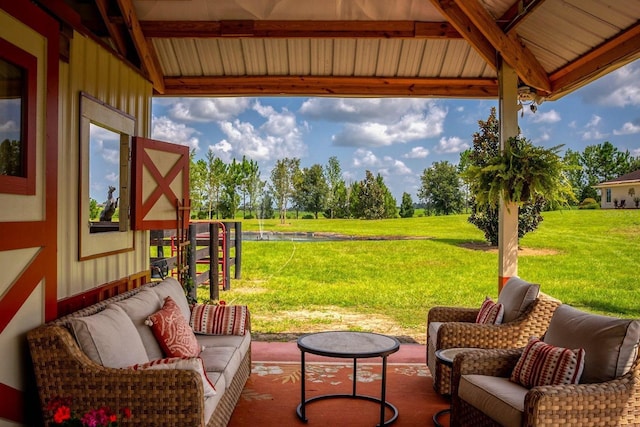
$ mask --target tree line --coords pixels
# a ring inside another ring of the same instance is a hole
[[[435,162],[428,168],[423,171],[418,196],[428,214],[445,215],[465,212],[472,208],[475,197],[469,193],[468,184],[464,179],[465,173],[471,166],[486,166],[490,158],[497,156],[500,151],[499,142],[499,121],[496,115],[496,111],[493,107],[486,121],[479,120],[479,130],[473,134],[473,146],[460,154],[460,159],[457,165],[452,164],[447,161]],[[565,177],[571,185],[572,195],[568,203],[575,206],[587,199],[600,200],[600,196],[594,187],[598,183],[613,179],[624,174],[640,169],[640,157],[634,157],[627,151],[621,151],[607,141],[600,144],[587,146],[582,152],[567,149],[562,159]],[[554,209],[558,206],[545,206],[546,209]]]
[[[193,151],[191,155],[190,176],[190,193],[193,216],[199,219],[216,219],[235,218],[241,209],[243,218],[272,218],[277,214],[283,224],[289,210],[294,210],[297,217],[301,211],[310,212],[315,219],[322,213],[325,218],[352,218],[375,219],[394,218],[401,214],[407,214],[407,207],[398,210],[395,200],[380,174],[375,175],[367,169],[364,179],[347,184],[342,177],[342,168],[336,156],[331,157],[326,165],[316,164],[301,169],[299,158],[286,158],[278,160],[270,173],[270,180],[262,180],[258,163],[243,156],[242,160],[225,163],[210,150],[204,159],[195,160]],[[413,205],[410,197],[406,203]]]
[[[317,219],[320,214],[327,218],[350,218],[377,219],[413,216],[417,207],[424,208],[426,215],[443,215],[470,212],[470,221],[481,227],[490,227],[483,222],[494,224],[494,213],[478,212],[475,205],[475,198],[463,176],[470,166],[486,166],[488,159],[499,154],[499,122],[493,107],[486,121],[479,120],[479,130],[473,134],[473,146],[460,154],[460,159],[457,165],[444,161],[435,162],[423,171],[417,193],[418,203],[414,203],[410,193],[404,192],[399,206],[386,185],[382,176],[367,170],[362,180],[348,183],[343,179],[341,165],[336,156],[331,157],[326,165],[316,164],[301,169],[299,158],[285,158],[277,161],[268,178],[264,181],[257,162],[245,157],[226,163],[209,150],[204,159],[196,159],[192,152],[190,174],[192,208],[194,216],[200,219],[216,219],[235,218],[241,209],[243,218],[279,218],[284,223],[288,211],[295,211],[296,218],[301,211]],[[628,151],[620,151],[606,140],[603,144],[586,146],[582,153],[568,148],[564,154],[565,173],[573,192],[572,204],[577,204],[588,198],[600,199],[593,185],[640,168],[640,157],[632,157]],[[531,215],[520,225],[522,230],[534,229],[542,218],[538,215],[542,210],[556,208],[540,201],[520,207],[522,211],[530,211]]]

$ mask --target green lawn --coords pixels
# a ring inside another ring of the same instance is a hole
[[[479,307],[486,294],[497,298],[498,251],[470,249],[462,245],[483,242],[482,232],[467,222],[467,215],[373,221],[357,220],[290,220],[282,226],[278,220],[269,220],[261,226],[263,230],[282,232],[332,232],[361,236],[389,236],[422,237],[414,240],[366,240],[319,242],[276,241],[244,241],[242,249],[242,280],[232,280],[231,290],[221,292],[221,298],[229,303],[248,304],[252,314],[252,331],[259,333],[298,333],[324,329],[346,328],[410,336],[420,342],[424,341],[426,312],[435,305],[449,305]],[[521,247],[532,254],[519,256],[519,277],[540,284],[542,291],[572,305],[589,311],[627,317],[640,317],[640,210],[571,210],[545,213],[539,229],[521,239]],[[256,220],[243,221],[243,230],[257,230],[261,227]]]

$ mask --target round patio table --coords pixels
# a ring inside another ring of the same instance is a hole
[[[298,339],[297,343],[301,353],[301,402],[297,408],[297,415],[302,421],[307,422],[306,413],[306,405],[312,402],[325,399],[340,398],[362,399],[380,403],[380,421],[378,427],[389,425],[396,421],[398,414],[397,408],[386,400],[386,379],[387,357],[399,350],[400,343],[396,338],[380,334],[364,332],[336,331],[329,331],[303,335]],[[306,353],[329,357],[353,359],[353,385],[351,394],[328,394],[306,398],[306,381],[305,358]],[[358,394],[356,390],[357,378],[357,359],[382,357],[382,381],[380,398]],[[389,419],[385,421],[385,408],[389,408],[393,414]]]
[[[451,368],[453,367],[453,363],[455,356],[466,351],[477,350],[477,348],[449,348],[445,349],[440,349],[435,352],[435,355],[438,360],[445,365],[449,366]],[[443,427],[439,420],[442,416],[451,412],[451,408],[449,408],[438,411],[433,417],[433,422],[436,427]]]

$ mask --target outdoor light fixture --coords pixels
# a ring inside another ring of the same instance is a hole
[[[538,95],[535,89],[530,87],[526,85],[520,85],[518,88],[518,111],[521,111],[521,118],[524,114],[524,107],[528,106],[530,110],[534,113],[537,111],[539,105],[544,101],[544,97]]]

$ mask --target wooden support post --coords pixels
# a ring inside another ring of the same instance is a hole
[[[219,225],[216,221],[209,223],[209,239],[210,237],[209,246],[209,277],[210,299],[215,301],[219,300],[219,273],[220,264],[218,253],[219,251]]]
[[[190,242],[188,254],[188,261],[187,259],[189,276],[191,279],[193,286],[190,288],[188,293],[191,300],[193,301],[197,300],[197,282],[196,259],[197,241],[196,224],[189,224],[188,228],[189,242]]]
[[[235,242],[234,249],[235,247],[234,278],[237,279],[241,279],[241,275],[242,243],[242,222],[238,221],[235,224]]]
[[[518,205],[513,203],[508,205],[502,200],[499,209],[499,232],[498,236],[499,252],[499,277],[498,290],[500,291],[509,278],[518,274]],[[500,134],[500,147],[503,151],[509,138],[517,136],[519,132],[518,123],[518,77],[514,69],[499,57],[499,71],[498,75],[499,87],[499,112]]]
[[[224,239],[225,243],[223,247],[223,255],[226,269],[225,270],[223,290],[230,290],[230,269],[229,271],[231,265],[230,248],[231,241],[230,236],[230,227],[231,223],[225,221],[224,226],[225,226],[224,231]]]

